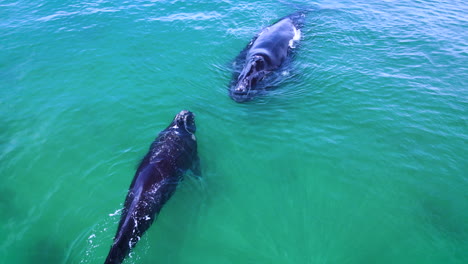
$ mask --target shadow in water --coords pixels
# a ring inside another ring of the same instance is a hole
[[[16,192],[11,189],[6,187],[2,187],[0,190],[0,211],[3,212],[9,212],[2,215],[3,220],[8,220],[17,216],[17,208],[15,204],[16,196]]]
[[[58,263],[64,263],[64,257],[65,247],[57,243],[54,239],[49,237],[45,237],[40,240],[33,245],[28,253],[28,259],[29,259],[28,263],[47,263],[51,264]]]
[[[423,216],[428,223],[441,233],[441,235],[448,238],[459,242],[466,243],[468,240],[468,227],[466,223],[467,219],[463,219],[463,215],[466,211],[462,210],[458,210],[452,202],[438,199],[426,199],[420,202],[421,208]]]

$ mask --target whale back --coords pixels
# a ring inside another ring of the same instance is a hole
[[[255,55],[262,55],[269,62],[267,70],[273,70],[279,67],[284,61],[288,54],[289,45],[290,41],[294,38],[295,34],[295,28],[293,23],[291,19],[287,17],[271,26],[264,29],[259,35],[252,45],[252,46],[247,54],[247,59]]]

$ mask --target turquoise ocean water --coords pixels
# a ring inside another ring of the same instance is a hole
[[[0,263],[103,263],[117,228],[119,212],[138,163],[159,131],[165,128],[177,112],[186,108],[197,115],[199,153],[202,162],[203,180],[199,181],[188,175],[125,263],[468,263],[468,6],[464,0],[391,1],[371,0],[317,1],[105,1],[28,1],[2,0],[0,9]],[[315,8],[308,14],[294,62],[284,71],[277,90],[246,104],[235,103],[227,95],[231,62],[259,30],[302,7]]]

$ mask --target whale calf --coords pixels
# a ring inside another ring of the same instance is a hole
[[[140,239],[145,232],[151,225],[164,205],[174,193],[178,184],[182,178],[184,172],[190,169],[196,175],[200,175],[199,159],[197,152],[197,144],[195,134],[196,129],[194,113],[184,110],[175,116],[173,120],[167,128],[160,132],[156,139],[151,145],[148,152],[143,159],[137,169],[125,200],[124,206],[114,241],[105,262],[107,264],[121,263]]]
[[[301,35],[300,28],[305,15],[301,12],[297,12],[281,19],[274,24],[263,29],[247,46],[238,56],[235,63],[242,66],[240,69],[234,70],[233,78],[230,85],[229,94],[232,99],[237,102],[244,102],[252,99],[263,90],[259,84],[268,75],[273,71],[278,70],[288,56],[295,43],[300,40]]]

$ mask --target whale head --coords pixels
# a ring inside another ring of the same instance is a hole
[[[257,89],[257,85],[265,76],[267,74],[266,65],[267,64],[264,57],[260,55],[255,55],[250,58],[245,65],[237,80],[234,87],[231,88],[231,92],[230,94],[233,99],[238,102],[243,102],[247,101],[251,99],[259,92]]]
[[[170,126],[175,128],[182,129],[186,131],[191,134],[194,134],[196,131],[195,119],[195,115],[191,112],[186,110],[181,110],[175,117],[173,121]]]

